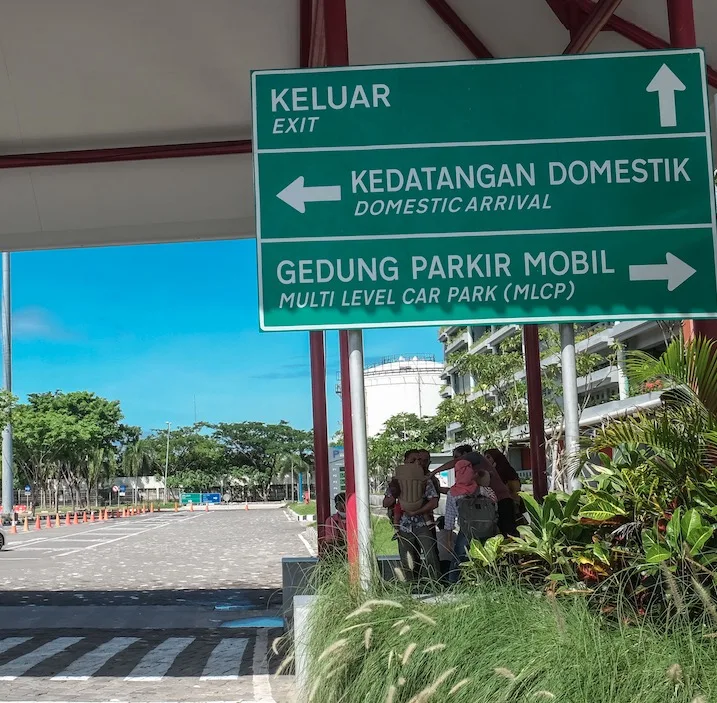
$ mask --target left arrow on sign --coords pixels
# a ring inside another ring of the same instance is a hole
[[[668,252],[666,255],[666,264],[634,265],[629,265],[629,277],[631,281],[658,281],[663,280],[667,281],[667,288],[669,292],[674,290],[696,273],[695,269],[674,255]]]
[[[646,88],[647,92],[658,92],[660,119],[660,123],[662,127],[673,127],[677,126],[676,104],[675,91],[686,91],[686,87],[682,82],[666,64],[663,64]]]
[[[304,214],[306,202],[316,202],[341,201],[341,186],[304,186],[304,177],[300,176],[293,181],[286,187],[277,194],[277,197],[299,212]]]

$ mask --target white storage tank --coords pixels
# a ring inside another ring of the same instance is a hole
[[[443,364],[436,361],[433,355],[422,354],[418,355],[385,357],[379,363],[364,368],[367,433],[370,438],[382,431],[386,420],[399,413],[413,413],[420,417],[434,416],[441,401],[440,390],[445,382],[441,377],[443,370]]]

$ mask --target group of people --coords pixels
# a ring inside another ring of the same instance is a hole
[[[517,527],[522,518],[519,477],[503,453],[497,449],[488,449],[482,455],[469,445],[462,445],[454,450],[452,459],[434,470],[430,470],[430,453],[426,450],[409,450],[388,485],[383,502],[395,527],[403,573],[407,580],[418,580],[423,572],[430,579],[441,579],[455,584],[460,574],[459,565],[466,560],[471,539],[484,540],[499,533],[508,536],[518,534]],[[441,486],[435,475],[452,468],[455,474],[455,484],[449,488]],[[436,523],[434,516],[441,493],[447,493],[445,516]]]

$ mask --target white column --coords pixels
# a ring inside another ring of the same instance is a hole
[[[373,570],[372,563],[370,508],[365,404],[363,343],[361,330],[348,330],[349,358],[349,371],[351,394],[351,407],[353,438],[355,486],[358,540],[359,580],[364,589],[369,589]]]

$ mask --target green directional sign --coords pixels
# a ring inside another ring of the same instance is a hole
[[[266,330],[368,327],[484,322],[488,323],[717,317],[715,208],[705,60],[700,49],[467,62],[266,71],[253,73],[254,156],[261,327]]]

